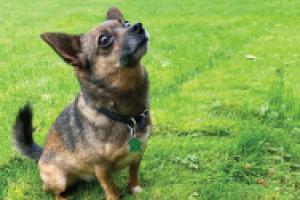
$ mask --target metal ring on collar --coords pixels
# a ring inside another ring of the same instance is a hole
[[[132,138],[135,134],[135,129],[129,125],[128,126],[128,127],[130,131],[130,135]]]
[[[137,127],[136,126],[136,120],[132,117],[129,119],[132,121],[133,125],[132,129],[133,128]]]

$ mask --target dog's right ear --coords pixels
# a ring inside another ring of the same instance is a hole
[[[114,7],[109,8],[107,12],[107,15],[106,20],[117,20],[121,22],[125,21],[124,20],[124,18],[121,12],[118,8],[113,6]]]
[[[80,58],[81,48],[81,41],[80,39],[81,35],[71,35],[63,33],[43,33],[42,35],[41,33],[41,38],[50,46],[54,49],[54,50],[60,57],[64,59],[65,62],[71,65],[76,66],[83,67],[82,62]]]

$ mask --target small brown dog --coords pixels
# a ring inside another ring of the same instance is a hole
[[[123,17],[118,8],[113,7],[108,10],[106,21],[89,32],[81,35],[70,35],[62,33],[45,33],[41,35],[42,39],[48,43],[58,55],[62,57],[68,64],[72,65],[80,84],[81,91],[73,103],[66,107],[56,120],[50,129],[43,149],[33,142],[32,112],[28,103],[19,111],[13,131],[14,144],[20,152],[38,162],[44,190],[52,192],[56,195],[56,199],[66,199],[61,195],[70,185],[80,179],[92,176],[96,176],[106,194],[107,199],[116,200],[120,198],[119,193],[113,180],[112,172],[129,166],[129,178],[128,187],[132,193],[141,191],[137,173],[144,150],[151,131],[151,123],[149,110],[149,84],[146,70],[140,63],[141,58],[146,54],[149,37],[141,23],[130,25]]]

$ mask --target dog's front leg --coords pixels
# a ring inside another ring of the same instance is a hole
[[[138,175],[138,171],[140,164],[140,160],[135,161],[137,162],[132,163],[129,167],[129,175],[128,188],[132,194],[141,192],[142,190],[142,189],[139,182]]]
[[[105,192],[107,200],[119,200],[120,198],[120,196],[117,188],[114,182],[113,177],[111,173],[106,167],[97,165],[96,167],[95,165],[95,172],[96,176],[102,187]]]

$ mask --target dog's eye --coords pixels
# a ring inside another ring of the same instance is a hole
[[[103,48],[107,48],[108,47],[112,44],[114,40],[113,36],[112,36],[108,34],[104,33],[105,34],[101,34],[99,37],[98,42],[99,47]]]
[[[130,26],[130,23],[128,21],[124,21],[123,26],[124,24],[125,29],[126,28]]]

